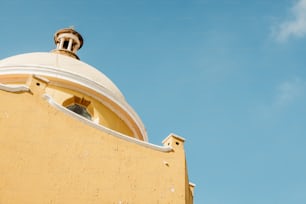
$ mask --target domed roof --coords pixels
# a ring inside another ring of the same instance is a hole
[[[93,67],[77,59],[60,53],[52,52],[39,52],[33,53],[21,54],[0,60],[0,75],[31,74],[41,76],[48,76],[73,82],[93,90],[103,95],[121,107],[133,120],[139,129],[144,141],[148,141],[145,128],[141,120],[137,114],[133,109],[126,101],[122,93],[112,81],[100,71]]]
[[[146,131],[141,120],[137,114],[129,105],[121,92],[111,80],[97,69],[79,60],[76,52],[82,47],[83,41],[82,36],[72,28],[65,28],[67,29],[62,29],[56,32],[54,36],[56,47],[52,52],[41,52],[22,54],[7,58],[0,61],[0,75],[16,75],[25,74],[38,75],[38,76],[54,78],[74,83],[90,89],[99,94],[104,96],[118,106],[123,113],[128,115],[136,126],[141,135],[140,137],[147,141]]]
[[[72,74],[86,79],[99,85],[109,92],[112,95],[116,98],[120,100],[124,100],[124,96],[114,83],[106,76],[101,72],[93,67],[81,61],[62,54],[41,52],[33,53],[22,54],[14,56],[1,60],[0,63],[1,66],[18,67],[22,70],[21,65],[26,71],[27,67],[32,68],[30,69],[36,68],[36,71],[45,71],[43,69],[49,70],[55,73],[60,72],[61,74],[64,73]],[[40,66],[42,69],[39,69]]]

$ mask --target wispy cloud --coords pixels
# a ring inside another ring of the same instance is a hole
[[[274,104],[275,107],[276,105],[276,108],[280,108],[288,105],[293,102],[298,98],[304,94],[305,88],[305,83],[301,80],[299,78],[295,78],[290,80],[282,82],[277,88],[277,92]]]
[[[270,121],[274,121],[270,119],[276,119],[279,115],[279,114],[291,109],[297,104],[298,104],[302,101],[305,101],[306,91],[306,81],[305,81],[298,77],[296,77],[284,81],[278,84],[275,88],[271,95],[265,99],[265,102],[257,104],[255,108],[253,113],[256,118],[262,120],[263,118],[265,122]]]
[[[298,0],[293,6],[291,9],[291,14],[290,18],[286,20],[279,25],[277,27],[274,31],[274,35],[275,35],[277,41],[281,42],[285,42],[286,41],[291,37],[304,37],[306,34],[306,0]]]

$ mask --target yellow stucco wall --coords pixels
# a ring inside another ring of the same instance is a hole
[[[50,204],[85,203],[116,203],[121,204],[134,203],[173,203],[177,204],[184,203],[192,203],[192,192],[189,186],[183,142],[175,137],[169,137],[164,143],[173,147],[173,150],[163,152],[135,142],[128,141],[88,125],[84,121],[79,120],[49,104],[43,97],[47,85],[34,77],[29,85],[31,91],[27,92],[13,93],[0,90],[1,105],[0,112],[0,203],[11,204],[39,204],[46,203]]]
[[[74,96],[86,99],[91,102],[90,108],[93,115],[93,120],[97,123],[111,129],[132,137],[135,137],[144,140],[143,135],[134,123],[128,114],[121,109],[114,103],[106,97],[101,95],[94,91],[90,89],[80,85],[72,82],[59,79],[52,77],[47,77],[46,79],[51,81],[52,83],[47,86],[45,90],[45,93],[51,96],[57,103],[62,105],[68,99]],[[13,85],[19,85],[26,84],[28,80],[30,75],[18,75],[15,74],[11,75],[0,75],[0,83],[8,84]],[[114,110],[118,111],[115,114]],[[97,100],[98,97],[101,100]],[[70,88],[63,88],[68,87]],[[107,104],[108,106],[104,105]]]

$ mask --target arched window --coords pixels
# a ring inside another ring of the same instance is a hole
[[[63,102],[63,106],[72,111],[90,120],[92,120],[92,110],[89,109],[93,109],[89,107],[91,102],[83,98],[77,97],[78,96],[73,96],[73,97],[68,99]]]

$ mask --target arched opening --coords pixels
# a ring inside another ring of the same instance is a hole
[[[72,111],[77,114],[81,116],[90,120],[92,120],[93,114],[92,108],[89,107],[91,103],[91,102],[83,98],[77,97],[78,96],[74,96],[68,99],[63,102],[63,106],[67,108],[68,110]]]
[[[68,49],[69,44],[69,40],[64,40],[63,47],[64,49]]]

